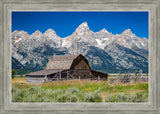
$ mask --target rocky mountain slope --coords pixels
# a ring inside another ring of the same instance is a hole
[[[45,33],[41,33],[41,32],[37,30],[33,34],[29,35],[26,31],[16,31],[12,32],[12,59],[17,62],[12,62],[13,69],[15,65],[18,70],[17,66],[22,66],[33,71],[44,69],[49,59],[53,57],[53,55],[77,54],[83,54],[88,60],[91,66],[91,68],[108,73],[117,72],[121,71],[122,72],[128,71],[133,72],[141,69],[146,72],[148,71],[148,39],[144,38],[140,38],[133,34],[129,28],[120,34],[113,34],[108,32],[105,28],[99,31],[100,32],[95,32],[91,31],[86,21],[85,23],[80,24],[77,28],[73,33],[73,34],[65,38],[61,38],[57,35],[55,31],[49,28]],[[22,65],[18,65],[16,63],[20,64]]]

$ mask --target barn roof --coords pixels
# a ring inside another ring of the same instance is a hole
[[[53,56],[53,58],[49,60],[49,63],[48,61],[46,69],[70,69],[70,68],[72,64],[74,59],[75,60],[78,56],[82,55],[80,54],[78,55],[59,55]]]
[[[92,73],[103,74],[101,75],[106,75],[106,73],[100,72],[95,70],[91,70]],[[108,75],[108,74],[107,73],[107,75]]]
[[[37,72],[32,72],[26,75],[29,75],[27,76],[31,75],[38,76],[43,75],[41,76],[46,75],[47,75],[56,73],[60,71],[61,71],[63,70],[58,70],[48,69],[44,69],[46,70],[35,71]]]

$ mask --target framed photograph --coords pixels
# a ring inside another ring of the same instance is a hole
[[[88,113],[151,113],[156,114],[160,113],[160,99],[159,101],[160,92],[159,83],[160,79],[158,75],[160,70],[159,63],[159,53],[160,51],[158,46],[159,42],[159,18],[160,0],[150,1],[111,1],[107,0],[97,1],[55,1],[12,1],[9,0],[5,1],[1,1],[1,22],[0,26],[1,34],[0,41],[1,39],[1,69],[0,71],[1,75],[0,80],[2,85],[0,89],[1,93],[0,104],[1,113]]]

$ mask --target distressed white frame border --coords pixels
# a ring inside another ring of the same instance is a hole
[[[160,75],[159,77],[160,71],[160,45],[159,47],[160,42],[159,33],[160,21],[159,16],[160,18],[160,0],[131,0],[133,1],[127,0],[92,0],[88,1],[82,0],[67,0],[69,1],[61,0],[44,0],[46,1],[41,0],[35,1],[37,0],[27,0],[29,1],[21,0],[1,0],[0,3],[0,86],[0,113],[11,113],[15,114],[24,113],[31,113],[35,114],[44,113],[50,114],[51,113],[60,113],[64,114],[69,113],[93,113],[91,114],[98,113],[120,113],[124,114],[133,113],[139,114],[144,113],[152,113],[156,114],[160,113]],[[148,11],[149,13],[149,102],[147,103],[12,103],[11,100],[11,12],[13,11]]]

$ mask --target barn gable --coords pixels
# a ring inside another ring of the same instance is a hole
[[[71,69],[86,69],[91,70],[88,62],[87,59],[86,59],[81,55],[78,56],[78,57],[74,59],[72,64],[70,68]]]

